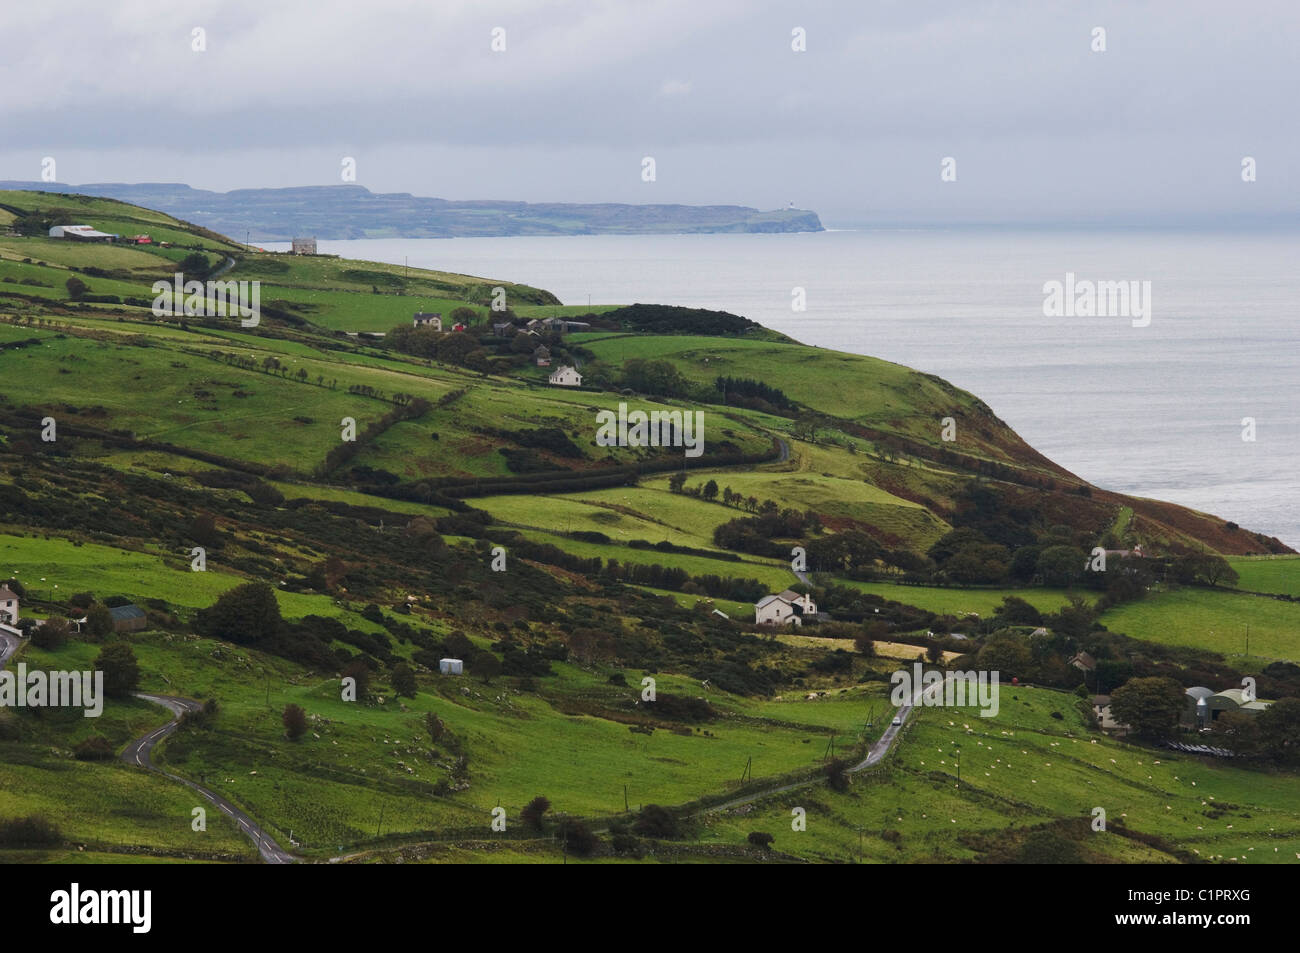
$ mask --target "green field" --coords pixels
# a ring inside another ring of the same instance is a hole
[[[1091,734],[1067,693],[1003,686],[999,716],[981,719],[978,709],[918,709],[919,721],[907,734],[888,771],[858,779],[846,795],[823,788],[799,791],[705,819],[704,841],[740,845],[751,830],[773,833],[773,849],[809,860],[839,862],[858,859],[876,863],[943,862],[975,859],[986,852],[1013,849],[1029,828],[1063,818],[1073,822],[1071,833],[1081,862],[1167,862],[1175,858],[1118,834],[1120,827],[1154,835],[1194,857],[1244,863],[1296,863],[1296,838],[1300,836],[1300,808],[1294,798],[1295,777],[1256,773],[1226,766],[1224,762],[1141,749]],[[791,831],[791,807],[807,810],[807,831]],[[1098,806],[1106,811],[1107,832],[1094,832],[1090,826]],[[960,745],[961,783],[958,787],[955,752]]]
[[[1108,628],[1135,638],[1173,645],[1182,645],[1211,650],[1239,660],[1246,652],[1246,635],[1249,628],[1249,653],[1252,658],[1300,661],[1300,604],[1233,592],[1187,588],[1153,593],[1143,600],[1123,604],[1104,613],[1101,620]]]
[[[1025,600],[1042,612],[1052,612],[1066,605],[1071,595],[1077,595],[1089,602],[1093,601],[1093,594],[1086,591],[1070,592],[1066,590],[1045,588],[1005,589],[961,588],[906,585],[883,582],[862,582],[854,580],[836,580],[841,584],[893,601],[916,606],[932,612],[960,617],[972,614],[987,618],[995,614],[995,610],[1005,597],[1012,596]]]
[[[1270,557],[1233,557],[1228,560],[1240,578],[1237,586],[1240,590],[1300,597],[1300,556],[1274,556]]]

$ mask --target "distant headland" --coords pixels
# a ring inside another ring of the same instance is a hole
[[[255,241],[286,241],[298,235],[324,239],[489,237],[545,235],[732,233],[762,233],[823,231],[821,221],[814,211],[791,208],[767,211],[741,206],[721,206],[542,203],[483,200],[458,201],[399,193],[376,193],[356,184],[237,190],[218,192],[165,183],[104,183],[73,185],[58,183],[7,181],[0,188],[80,194],[117,199],[149,207],[213,230],[239,237],[248,235]]]

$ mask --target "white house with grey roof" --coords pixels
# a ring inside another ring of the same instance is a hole
[[[805,616],[812,617],[817,615],[816,604],[808,594],[803,594],[787,589],[780,593],[769,595],[755,603],[755,622],[759,625],[781,626],[788,625],[801,625]]]

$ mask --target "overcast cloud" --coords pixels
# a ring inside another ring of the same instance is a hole
[[[0,179],[38,179],[43,156],[54,156],[63,183],[168,181],[215,189],[338,183],[341,157],[355,157],[358,182],[371,189],[455,198],[733,204],[814,208],[829,222],[1295,222],[1300,206],[1300,136],[1295,98],[1300,77],[1300,5],[1291,0],[1128,2],[743,2],[739,0],[416,2],[82,0],[4,6],[0,18],[5,53],[0,68]],[[940,159],[957,158],[957,182],[940,182]],[[1242,157],[1258,160],[1258,182],[1241,182]],[[656,158],[657,181],[641,181],[641,158]],[[1106,29],[1107,52],[1092,52],[1092,29]],[[794,27],[806,29],[807,52],[790,49]],[[495,27],[505,29],[506,52],[489,49]],[[206,52],[191,50],[195,27],[206,32]]]

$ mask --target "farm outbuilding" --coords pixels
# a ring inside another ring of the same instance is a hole
[[[115,632],[123,632],[138,631],[147,627],[147,617],[145,611],[138,606],[132,604],[128,605],[109,608]]]
[[[88,225],[58,225],[50,228],[49,237],[56,238],[87,241],[112,242],[119,237],[115,234],[99,231]]]
[[[442,658],[439,663],[440,673],[444,675],[459,675],[463,674],[463,661],[459,659],[449,658]]]

